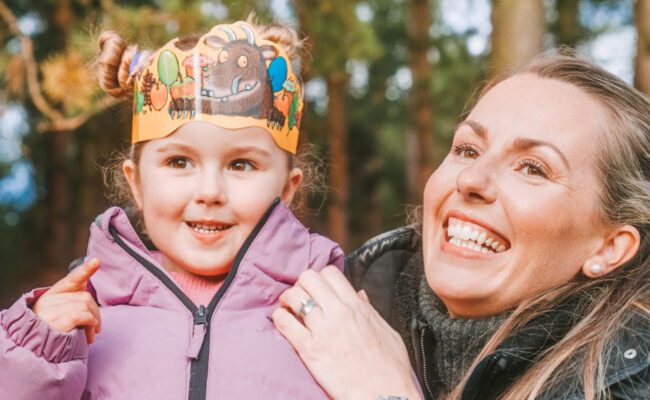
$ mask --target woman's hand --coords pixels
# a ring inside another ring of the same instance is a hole
[[[342,273],[336,267],[330,266],[319,272],[310,270],[303,273],[294,287],[287,290],[280,297],[282,308],[275,310],[272,317],[277,328],[294,347],[303,361],[314,377],[333,399],[372,400],[382,395],[402,396],[414,400],[422,397],[412,371],[406,348],[399,334],[390,327],[369,303],[365,292],[356,293]],[[310,298],[318,305],[305,315],[301,315],[301,303]]]
[[[101,319],[98,307],[92,296],[87,290],[88,279],[99,269],[99,260],[95,258],[78,267],[54,285],[46,292],[38,298],[32,308],[37,316],[55,330],[66,333],[76,328],[83,327],[89,344],[93,342],[95,334],[101,331]]]

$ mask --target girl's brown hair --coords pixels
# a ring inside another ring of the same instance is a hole
[[[577,322],[561,340],[538,356],[535,362],[500,398],[509,400],[534,399],[565,382],[573,382],[587,400],[610,398],[604,373],[616,336],[628,328],[633,318],[650,319],[650,103],[648,98],[615,76],[565,48],[543,53],[516,74],[531,74],[572,84],[593,97],[608,113],[609,123],[600,141],[592,143],[598,156],[597,167],[602,185],[600,200],[603,220],[612,226],[631,225],[638,229],[641,241],[639,251],[629,262],[606,275],[592,279],[582,275],[521,303],[488,342],[476,359],[473,365],[492,352],[509,337],[535,319],[570,302],[578,307],[574,310]],[[467,375],[448,397],[459,400]],[[488,83],[482,94],[508,77],[505,76]]]

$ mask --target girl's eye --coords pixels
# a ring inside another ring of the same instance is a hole
[[[172,168],[177,169],[183,169],[187,168],[191,165],[188,159],[180,157],[176,157],[178,158],[173,158],[167,161],[167,165]]]
[[[230,163],[229,169],[236,171],[244,171],[244,172],[253,170],[254,169],[252,164],[248,161],[244,160],[235,160]]]
[[[453,149],[454,154],[458,155],[465,158],[474,159],[478,158],[479,154],[477,149],[469,143],[465,142],[454,146]]]
[[[548,178],[549,175],[545,167],[540,163],[536,161],[532,160],[522,160],[519,164],[518,169],[527,175],[533,176],[537,176],[545,178]]]

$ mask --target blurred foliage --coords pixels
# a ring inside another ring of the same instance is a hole
[[[95,83],[92,66],[100,31],[107,29],[117,30],[129,43],[136,43],[142,48],[157,48],[176,36],[205,31],[219,22],[245,19],[253,10],[262,23],[275,19],[293,25],[310,39],[312,56],[303,60],[302,71],[307,84],[325,85],[326,77],[340,73],[348,82],[345,120],[347,124],[350,198],[347,206],[351,249],[381,231],[404,224],[406,200],[405,133],[409,127],[409,85],[403,82],[409,74],[409,51],[407,39],[408,3],[404,0],[299,0],[291,1],[234,0],[212,1],[188,0],[13,0],[4,2],[32,41],[40,89],[50,105],[66,119],[89,113],[90,117],[77,129],[67,132],[39,132],[37,126],[47,120],[28,91],[25,59],[21,55],[21,42],[6,23],[0,22],[0,40],[4,44],[0,56],[0,114],[12,103],[19,104],[26,112],[29,131],[23,139],[20,157],[0,161],[0,177],[8,176],[12,165],[20,159],[33,164],[37,201],[24,211],[14,204],[0,204],[0,307],[31,286],[48,284],[65,272],[66,265],[53,261],[55,256],[67,260],[83,255],[88,225],[96,214],[109,205],[104,195],[101,168],[109,163],[113,151],[128,148],[130,121],[129,104],[105,108],[104,97]],[[441,10],[442,0],[431,0],[431,46],[427,53],[433,76],[431,91],[434,102],[435,161],[440,162],[445,156],[455,126],[476,89],[484,79],[489,48],[479,54],[470,52],[469,39],[477,34],[475,27],[462,31],[447,28]],[[589,40],[612,26],[590,20],[584,13],[616,13],[618,24],[632,24],[631,1],[579,0],[580,7],[561,9],[572,0],[547,1],[548,31],[552,38],[550,45],[563,41],[566,36],[558,17],[561,13],[576,12],[566,18],[574,19],[579,28],[571,39],[575,43]],[[319,146],[318,157],[328,160],[327,99],[324,91],[321,97],[309,98],[302,126],[310,141]],[[327,198],[322,193],[310,199],[314,217],[309,221],[314,230],[326,231]],[[44,250],[52,240],[54,221],[69,221],[59,254]],[[54,194],[65,207],[53,211]],[[54,182],[64,182],[64,188],[52,186]]]

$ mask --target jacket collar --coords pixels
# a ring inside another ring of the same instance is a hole
[[[162,256],[158,251],[149,249],[137,234],[125,211],[117,207],[112,207],[99,216],[92,226],[86,258],[98,257],[101,262],[100,270],[91,278],[91,284],[97,294],[99,305],[125,304],[170,307],[183,306],[166,286],[131,255],[117,242],[115,236],[133,252],[157,269],[158,273],[171,278],[162,266]],[[310,262],[310,233],[277,198],[269,207],[264,217],[246,241],[235,260],[241,264],[254,264],[255,273],[266,275],[274,281],[293,282]],[[273,259],[279,254],[283,255],[283,264],[281,268],[275,263],[263,262]]]

